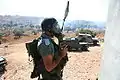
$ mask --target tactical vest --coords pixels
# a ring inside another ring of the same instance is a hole
[[[43,76],[43,78],[45,74],[45,77],[51,77],[50,75],[61,76],[62,78],[63,69],[66,64],[68,60],[68,56],[66,55],[65,57],[61,59],[60,63],[50,72],[47,72],[47,70],[45,68],[42,58],[41,59],[37,58],[34,60],[33,59],[34,63],[34,69],[31,75],[31,78],[34,78],[40,75],[41,73]],[[56,60],[59,55],[59,45],[55,43],[52,39],[49,39],[52,44],[53,42],[55,54],[54,55],[54,60]],[[46,38],[48,37],[42,36],[40,37],[44,38]],[[38,38],[40,39],[42,38]],[[39,56],[40,56],[40,55],[39,54]],[[47,75],[48,75],[49,76],[47,76]]]

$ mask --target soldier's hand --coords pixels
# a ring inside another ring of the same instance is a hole
[[[68,45],[64,44],[65,45],[61,45],[60,48],[60,55],[61,57],[65,57],[67,53],[68,49]]]

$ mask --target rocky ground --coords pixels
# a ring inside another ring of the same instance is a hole
[[[100,69],[100,62],[101,56],[103,49],[103,47],[101,46],[97,46],[95,47],[91,47],[89,48],[89,52],[68,52],[69,60],[64,70],[64,74],[63,79],[66,80],[96,80],[96,79],[98,76]],[[37,80],[35,79],[30,79],[30,74],[33,68],[32,63],[31,64],[28,60],[28,57],[25,46],[25,42],[21,42],[23,43],[17,43],[13,44],[7,43],[9,44],[1,44],[0,47],[0,56],[4,56],[7,60],[8,64],[6,67],[7,71],[5,73],[1,78],[1,79],[6,80]],[[4,47],[7,45],[9,47]]]
[[[88,49],[91,51],[87,52],[80,52],[82,53],[78,52],[69,52],[69,61],[66,66],[64,72],[64,80],[96,80],[96,79],[98,76],[100,69],[100,62],[102,50],[102,47],[92,47]]]

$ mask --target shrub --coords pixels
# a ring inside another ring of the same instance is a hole
[[[89,34],[93,37],[97,36],[96,35],[96,32],[88,29],[80,29],[79,31],[78,29],[77,35],[78,33]]]
[[[5,34],[1,33],[0,33],[0,39],[2,39],[2,36]]]
[[[18,36],[20,39],[21,35],[22,37],[24,32],[22,29],[16,29],[13,31],[14,35],[14,36]]]

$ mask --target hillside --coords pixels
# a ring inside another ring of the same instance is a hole
[[[28,25],[32,24],[35,25],[40,23],[40,21],[44,18],[42,17],[33,17],[25,16],[21,16],[15,15],[17,16],[4,15],[6,16],[0,16],[0,25],[9,24],[9,25],[13,25],[13,26],[17,24],[18,25]]]
[[[31,25],[39,25],[44,18],[42,17],[35,17],[25,16],[21,16],[15,15],[17,16],[6,15],[4,16],[0,15],[0,26],[19,26],[23,25],[22,26],[29,25],[33,24]],[[105,22],[99,22],[93,21],[79,20],[66,20],[65,25],[67,27],[69,27],[73,29],[80,28],[91,28],[100,29],[104,29],[105,25]],[[57,19],[61,26],[62,23],[62,20],[61,19]]]

